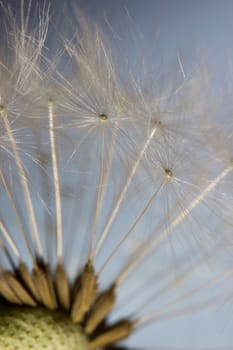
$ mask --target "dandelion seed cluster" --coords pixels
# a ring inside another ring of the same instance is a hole
[[[209,257],[213,255],[227,235],[230,226],[228,208],[225,202],[225,182],[232,176],[233,164],[226,152],[216,152],[216,137],[227,147],[226,137],[220,135],[217,121],[214,117],[216,107],[210,92],[206,70],[200,67],[189,75],[185,73],[180,56],[172,74],[163,81],[157,76],[152,75],[147,64],[142,66],[139,74],[128,66],[124,70],[112,52],[109,38],[74,7],[74,16],[69,25],[51,45],[52,15],[49,4],[40,8],[39,2],[21,0],[19,13],[0,1],[2,14],[0,57],[0,192],[0,249],[0,349],[106,349],[133,349],[128,341],[136,333],[147,326],[155,326],[158,321],[186,314],[216,303],[217,297],[187,307],[186,302],[196,294],[230,275],[231,271],[193,287],[177,288],[178,281],[190,281],[194,272]],[[226,230],[219,236],[218,231],[224,221]],[[172,300],[163,299],[167,293]]]

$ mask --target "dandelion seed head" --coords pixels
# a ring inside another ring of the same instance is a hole
[[[1,343],[0,348],[6,350],[25,349],[30,348],[45,349],[43,350],[54,348],[61,350],[69,349],[74,350],[78,349],[83,350],[88,349],[88,345],[84,335],[79,329],[64,313],[60,312],[51,313],[41,308],[32,309],[28,308],[14,308],[12,307],[7,309],[1,308],[1,319],[0,323],[1,337]]]
[[[123,78],[119,61],[115,60],[109,39],[96,24],[91,24],[81,12],[75,13],[70,32],[65,30],[54,51],[49,46],[50,15],[49,8],[34,9],[40,20],[34,27],[29,20],[33,10],[31,0],[27,3],[21,0],[20,24],[13,10],[4,8],[6,18],[12,22],[7,28],[6,50],[8,54],[0,56],[0,75],[5,77],[6,85],[0,85],[2,134],[6,141],[1,147],[9,156],[5,166],[0,167],[1,196],[0,217],[1,248],[0,255],[0,293],[2,297],[0,307],[0,341],[6,341],[4,347],[23,346],[33,349],[33,342],[40,334],[41,348],[71,349],[84,339],[83,349],[104,350],[131,349],[130,342],[138,332],[163,320],[189,313],[187,299],[208,288],[208,281],[197,287],[192,285],[191,273],[205,262],[200,257],[199,246],[203,246],[210,256],[221,239],[208,218],[212,215],[217,228],[226,217],[218,195],[225,181],[232,172],[232,167],[217,161],[212,143],[215,122],[213,116],[209,117],[209,100],[203,97],[203,88],[207,89],[207,82],[199,72],[185,73],[179,54],[179,77],[170,75],[163,83],[150,75],[146,63],[138,73],[130,68]],[[9,336],[8,323],[12,323],[13,337]],[[205,308],[205,303],[196,304],[196,309]],[[182,286],[177,289],[175,281],[182,281]],[[14,330],[19,323],[22,327],[19,332]],[[215,299],[205,302],[214,305]],[[60,320],[53,322],[57,315]]]

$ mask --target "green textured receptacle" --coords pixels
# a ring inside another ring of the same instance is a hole
[[[15,307],[11,306],[0,306],[0,349],[3,350],[89,350],[87,340],[81,328],[74,324],[67,315],[59,311],[52,312],[42,308]]]

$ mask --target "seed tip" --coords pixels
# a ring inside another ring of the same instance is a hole
[[[164,169],[165,174],[167,178],[171,178],[173,175],[172,171],[168,168]]]
[[[54,104],[55,100],[56,99],[50,98],[48,100],[49,105],[50,104]]]
[[[102,121],[107,121],[108,120],[108,116],[106,114],[102,113],[100,114],[99,115],[99,119]]]

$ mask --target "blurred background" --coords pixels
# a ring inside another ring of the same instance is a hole
[[[193,52],[200,51],[207,59],[218,83],[222,82],[231,76],[230,67],[232,63],[232,59],[233,49],[232,44],[233,24],[232,20],[233,10],[233,3],[229,0],[220,1],[216,0],[209,1],[205,0],[188,1],[182,0],[146,0],[142,1],[138,0],[119,0],[115,1],[101,0],[96,0],[85,1],[79,0],[77,2],[88,14],[101,23],[105,15],[113,27],[120,36],[123,42],[129,31],[138,30],[142,35],[146,49],[156,44],[158,48],[158,55],[166,59],[166,56],[173,57],[179,56],[184,62],[184,64],[188,64],[187,59],[192,57]],[[131,18],[131,23],[127,26],[127,17],[126,12]]]

